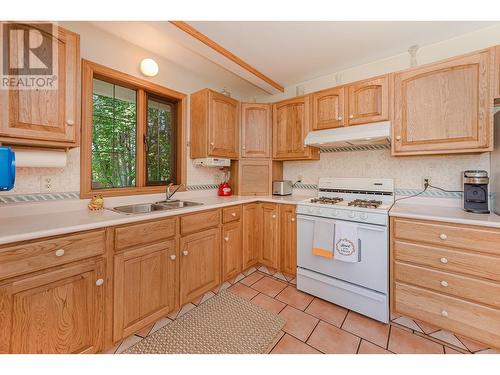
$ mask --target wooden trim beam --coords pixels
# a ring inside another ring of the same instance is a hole
[[[281,92],[284,92],[284,87],[259,71],[255,68],[216,42],[194,28],[187,23],[183,21],[168,21],[172,24],[181,30],[190,35],[201,42],[235,63],[252,74],[256,76],[270,85]]]

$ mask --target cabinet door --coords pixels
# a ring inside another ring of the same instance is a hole
[[[251,160],[247,159],[238,161],[238,195],[270,195],[272,191],[272,160]]]
[[[495,59],[495,69],[494,67],[495,73],[495,98],[500,99],[500,46],[496,46]]]
[[[16,280],[0,286],[0,353],[35,353],[39,354],[52,353],[95,353],[101,350],[103,337],[104,288],[105,273],[103,260],[92,260],[77,264],[62,266],[58,269]]]
[[[312,150],[310,147],[304,145],[304,140],[310,129],[310,123],[309,96],[304,96],[273,104],[273,159],[280,160],[300,160],[320,157],[317,153],[317,149]]]
[[[210,118],[208,131],[209,137],[209,143],[208,152],[209,156],[232,158],[237,158],[239,154],[239,104],[237,101],[217,92],[209,91],[209,104],[210,108],[209,113]]]
[[[278,269],[278,261],[279,253],[278,255],[279,241],[279,217],[277,204],[267,203],[262,203],[262,230],[261,251],[260,262],[265,265],[275,269]]]
[[[355,125],[389,120],[389,75],[380,77],[366,80],[351,84],[347,88],[348,93],[347,118],[347,125]]]
[[[295,206],[293,205],[280,205],[280,271],[292,275],[296,275],[297,259],[297,251],[296,246],[297,230]]]
[[[222,247],[222,281],[228,280],[238,275],[242,270],[242,226],[240,221],[224,224],[222,238],[223,236]]]
[[[246,158],[271,158],[271,141],[272,129],[271,106],[267,104],[241,103],[241,157]]]
[[[79,87],[80,71],[79,36],[76,34],[54,25],[47,25],[47,30],[40,31],[41,39],[50,40],[55,44],[53,50],[49,49],[44,51],[50,55],[53,51],[53,74],[56,78],[52,89],[35,89],[3,91],[0,95],[3,114],[0,115],[0,137],[8,137],[14,143],[34,144],[58,146],[71,146],[76,144],[80,118],[80,100]],[[11,50],[21,49],[22,45],[15,44],[15,39],[12,40]],[[14,52],[11,56],[18,56]],[[24,33],[29,33],[28,28]]]
[[[113,336],[115,341],[119,340],[132,334],[147,325],[157,320],[175,308],[177,265],[177,254],[174,239],[152,245],[137,248],[115,255],[114,268],[114,329]]]
[[[220,284],[220,228],[214,228],[186,236],[181,238],[180,247],[181,254],[180,271],[180,304],[182,305],[202,295]]]
[[[491,73],[490,69],[492,56],[489,50],[483,51],[412,69],[395,74],[394,85],[394,92],[393,151],[393,155],[418,154],[428,154],[489,151],[492,145],[492,102],[490,81]]]
[[[340,127],[344,126],[344,87],[333,88],[315,93],[312,96],[312,112],[313,116],[312,125],[313,130],[320,130]]]
[[[260,253],[261,237],[261,223],[260,216],[261,209],[260,204],[256,203],[248,204],[243,206],[243,216],[242,220],[243,226],[243,248],[242,269],[244,270],[256,264],[258,261]]]

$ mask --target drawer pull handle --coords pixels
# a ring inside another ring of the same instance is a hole
[[[65,254],[65,250],[63,249],[58,249],[57,251],[56,249],[55,255],[58,257],[60,257],[64,255]]]
[[[224,237],[224,239],[226,242],[229,241],[229,237]]]
[[[170,254],[170,258],[173,262],[176,258],[176,255],[172,254],[171,256]]]
[[[104,281],[101,277],[100,279],[97,279],[95,283],[97,285],[95,286],[99,286],[103,285]]]
[[[184,250],[183,253],[184,256],[187,256],[189,254],[187,250]]]
[[[448,312],[445,310],[443,310],[442,309],[441,314],[443,317],[447,317],[448,316]]]
[[[236,213],[234,211],[232,214],[231,212],[231,216],[236,217]]]
[[[449,283],[448,285],[448,282],[443,280],[440,284],[442,285],[440,286],[447,287],[448,287]]]
[[[442,257],[441,259],[440,257],[440,262],[444,264],[447,264],[448,263],[448,259],[444,257]]]
[[[439,235],[440,239],[442,240],[446,240],[447,239],[447,235],[443,233]]]

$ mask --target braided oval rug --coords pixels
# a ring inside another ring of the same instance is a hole
[[[257,354],[264,353],[285,324],[285,320],[281,317],[264,309],[241,297],[225,289],[215,296],[138,343],[124,352],[124,354]]]

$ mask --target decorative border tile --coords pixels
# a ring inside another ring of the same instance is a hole
[[[200,185],[188,185],[187,188],[188,191],[193,191],[206,190],[217,189],[219,185],[215,184],[202,184]]]
[[[418,196],[427,197],[433,197],[440,198],[444,197],[451,198],[462,198],[463,194],[462,192],[446,192],[438,190],[427,190]],[[395,188],[395,195],[407,196],[414,195],[420,193],[423,189],[413,189],[399,188]]]
[[[317,190],[318,188],[319,187],[315,184],[309,184],[299,183],[300,182],[296,183],[295,182],[294,189],[306,189]]]
[[[354,146],[332,147],[321,147],[320,149],[320,153],[346,152],[360,151],[381,150],[390,149],[390,144],[383,144],[379,145],[364,145]]]
[[[46,201],[67,200],[71,200],[80,199],[79,192],[62,192],[60,193],[47,193],[25,194],[21,194],[0,196],[0,204],[26,203],[39,202]]]

